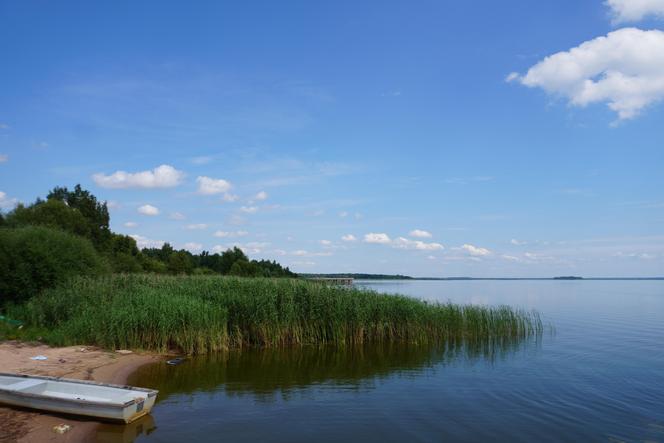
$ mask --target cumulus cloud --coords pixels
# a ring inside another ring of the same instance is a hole
[[[510,242],[513,245],[518,246],[522,246],[527,244],[527,242],[518,240],[516,239],[511,239]]]
[[[134,228],[138,226],[138,223],[130,221],[124,223],[124,226],[128,228]]]
[[[613,23],[635,22],[643,19],[647,17],[651,17],[664,18],[664,0],[607,0],[605,3],[611,10],[613,17]]]
[[[183,214],[179,212],[174,212],[169,215],[169,218],[173,220],[182,220],[186,219],[186,216]]]
[[[212,234],[216,237],[223,238],[229,238],[242,237],[248,235],[248,231],[225,231],[219,230]]]
[[[205,195],[212,195],[216,194],[227,193],[232,187],[231,183],[223,179],[216,179],[205,176],[199,176],[196,181],[198,185],[198,193]]]
[[[342,241],[347,242],[353,242],[357,241],[357,239],[354,235],[350,234],[346,234],[348,235],[343,235],[341,238]]]
[[[224,194],[222,197],[222,201],[225,202],[231,203],[236,201],[240,198],[237,195],[229,193],[224,193]]]
[[[5,209],[10,209],[14,207],[18,202],[19,201],[15,198],[9,198],[5,192],[0,191],[0,208]]]
[[[148,216],[155,216],[159,214],[160,212],[158,208],[154,206],[147,204],[142,206],[138,207],[137,211],[141,214]]]
[[[428,251],[440,250],[445,249],[443,245],[439,243],[427,243],[422,241],[416,240],[412,240],[402,237],[398,237],[391,242],[392,246],[399,249],[408,249]]]
[[[192,230],[203,230],[207,228],[209,226],[208,225],[203,223],[200,223],[196,224],[189,224],[185,226],[185,229]]]
[[[369,233],[364,236],[364,242],[368,243],[385,244],[389,244],[391,241],[390,237],[387,234],[383,233]]]
[[[105,188],[119,189],[136,188],[165,188],[177,186],[181,183],[184,177],[184,173],[169,165],[162,165],[152,170],[130,173],[121,170],[109,175],[98,173],[92,176],[94,182],[99,186]]]
[[[433,235],[429,232],[424,230],[416,229],[411,231],[410,230],[409,236],[417,238],[431,238],[432,236]]]
[[[465,244],[460,248],[465,251],[472,256],[476,257],[480,257],[490,255],[491,251],[485,248],[479,247],[469,244]]]
[[[254,196],[254,200],[258,201],[262,201],[267,199],[268,197],[268,193],[264,191],[260,191]]]
[[[507,77],[507,81],[516,81],[531,88],[538,87],[550,94],[567,99],[571,105],[583,107],[595,103],[606,103],[611,110],[617,113],[619,120],[632,119],[647,107],[664,99],[664,32],[657,30],[642,30],[634,28],[623,28],[581,44],[577,47],[551,55],[530,68],[525,75],[511,74]]]
[[[142,249],[143,248],[161,248],[165,242],[162,240],[153,240],[137,234],[131,234],[133,235],[128,235],[136,241],[138,248]]]
[[[330,246],[332,245],[332,241],[323,239],[319,241],[320,244],[325,247]]]
[[[9,156],[6,154],[0,154],[0,163],[3,163],[8,161],[9,160]]]

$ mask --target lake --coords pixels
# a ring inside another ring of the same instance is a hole
[[[472,349],[437,346],[375,345],[355,349],[317,348],[232,352],[194,358],[176,367],[160,363],[144,367],[130,379],[131,384],[160,389],[160,396],[151,418],[123,431],[125,436],[139,435],[136,441],[159,442],[275,441],[279,442],[402,441],[664,441],[664,281],[527,281],[358,281],[358,286],[436,301],[509,306],[539,311],[545,323],[552,325],[541,337]],[[106,437],[121,433],[116,426],[101,429]]]

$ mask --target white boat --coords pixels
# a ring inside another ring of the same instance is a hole
[[[129,423],[149,413],[154,405],[158,391],[148,389],[61,378],[0,373],[0,403],[21,407],[66,414],[71,414],[94,417],[99,419]]]

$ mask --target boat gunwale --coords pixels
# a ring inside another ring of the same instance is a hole
[[[0,372],[0,377],[4,376],[9,377],[32,379],[88,385],[92,385],[126,390],[146,392],[148,398],[154,397],[158,394],[158,390],[137,387],[126,385],[122,385],[85,380],[70,379],[61,377],[43,376],[35,376],[24,374],[4,373]],[[123,403],[117,403],[101,402],[81,399],[57,398],[58,401],[62,401],[79,404],[84,404],[107,407],[117,407],[123,409],[136,403],[136,398]],[[18,397],[29,397],[43,399],[53,399],[53,397],[47,395],[34,393],[24,392],[16,390],[4,389],[0,387],[0,392],[9,394]]]

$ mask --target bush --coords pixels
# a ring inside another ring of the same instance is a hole
[[[107,268],[90,241],[84,238],[58,230],[44,227],[26,227],[15,229],[0,228],[0,305],[8,301],[19,302],[24,301],[46,288],[52,287],[75,275],[98,275],[106,272]]]

